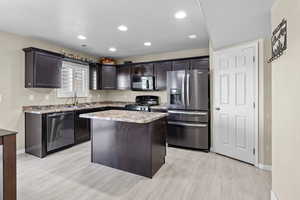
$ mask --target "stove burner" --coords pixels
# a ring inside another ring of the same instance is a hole
[[[127,110],[140,111],[150,112],[150,107],[152,106],[159,105],[159,98],[156,96],[137,96],[136,99],[136,103],[134,104],[130,104],[125,106],[126,111]]]

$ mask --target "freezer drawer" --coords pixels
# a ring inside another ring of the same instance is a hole
[[[209,127],[207,123],[198,123],[198,124],[182,122],[177,122],[169,121],[168,124],[168,134],[167,141],[169,145],[175,145],[175,146],[191,148],[205,150],[209,150]]]
[[[168,110],[168,115],[169,113],[168,120],[171,121],[180,121],[200,123],[201,122],[208,122],[209,120],[209,112],[207,111],[193,111],[175,110]]]

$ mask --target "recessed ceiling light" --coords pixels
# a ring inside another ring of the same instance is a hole
[[[196,39],[197,37],[197,35],[194,34],[187,36],[191,39]]]
[[[182,19],[186,18],[187,15],[185,11],[179,11],[175,13],[174,17],[177,19]]]
[[[86,40],[87,38],[86,37],[82,35],[78,35],[77,38],[81,40]]]
[[[118,50],[114,47],[110,47],[108,50],[112,52],[116,52]]]
[[[118,30],[125,32],[128,30],[128,27],[124,25],[120,25],[118,28]]]
[[[150,42],[146,42],[145,41],[144,46],[151,46],[153,44]]]

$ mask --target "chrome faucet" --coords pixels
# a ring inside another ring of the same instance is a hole
[[[77,92],[75,92],[73,99],[73,104],[74,106],[78,106],[78,102],[79,104],[78,99]]]

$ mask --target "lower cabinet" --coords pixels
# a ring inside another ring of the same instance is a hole
[[[106,110],[106,108],[94,108],[96,109],[91,109],[81,110],[75,111],[75,128],[74,132],[75,136],[75,144],[78,144],[89,141],[91,137],[90,134],[91,130],[90,123],[90,119],[82,118],[80,118],[80,115],[83,114],[87,113],[98,112]]]
[[[29,113],[25,113],[25,152],[41,158],[42,158],[49,154],[71,146],[75,144],[74,131],[74,123],[75,125],[74,116],[74,112],[59,112],[57,113],[39,114]]]

